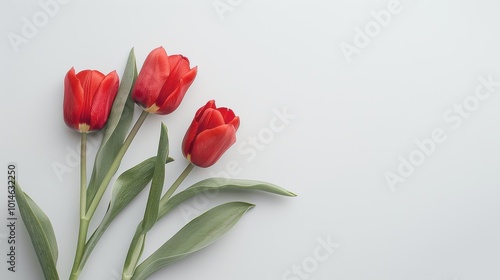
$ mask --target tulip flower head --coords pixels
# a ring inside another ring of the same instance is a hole
[[[196,77],[198,67],[190,68],[189,59],[181,55],[174,55],[168,56],[163,47],[160,47],[153,50],[147,57],[135,83],[132,93],[132,99],[148,112],[163,115],[172,113],[180,104],[186,92]]]
[[[63,105],[64,121],[69,127],[84,133],[102,129],[106,123],[108,119],[112,105],[117,93],[119,84],[119,78],[115,70],[106,76],[97,70],[84,70],[75,74],[75,69],[71,68],[65,77],[64,84],[64,100]]]
[[[236,141],[236,132],[239,127],[240,121],[239,117],[235,115],[233,111],[227,108],[217,108],[213,99],[197,111],[195,116],[183,140],[182,147],[183,155],[193,164],[200,167],[208,167],[216,163],[219,159]]]

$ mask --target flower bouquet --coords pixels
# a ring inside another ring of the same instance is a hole
[[[143,123],[150,114],[168,115],[177,109],[197,74],[197,67],[191,68],[188,58],[181,55],[168,55],[163,47],[159,47],[150,52],[138,74],[133,48],[130,53],[121,81],[116,71],[105,75],[95,70],[85,70],[77,73],[73,67],[69,70],[64,80],[64,93],[63,112],[65,124],[81,134],[79,228],[75,256],[69,279],[77,280],[93,250],[111,223],[133,199],[149,185],[149,191],[143,218],[138,224],[126,255],[123,259],[122,279],[144,280],[162,268],[203,248],[216,241],[231,229],[245,212],[255,205],[245,202],[230,202],[214,207],[190,221],[153,253],[143,259],[142,255],[148,232],[164,217],[178,206],[197,195],[212,191],[223,191],[228,189],[260,191],[286,196],[296,195],[274,184],[259,181],[222,178],[208,178],[176,192],[184,180],[195,167],[207,168],[215,164],[235,142],[240,119],[230,108],[218,107],[212,99],[197,111],[182,141],[182,152],[186,159],[186,167],[170,187],[163,193],[166,165],[174,160],[169,157],[169,140],[166,126],[161,124],[157,154],[133,166],[115,177],[124,156]],[[56,239],[50,220],[31,198],[22,189],[16,180],[16,198],[21,215],[30,237],[45,278],[51,280],[61,279],[57,268],[58,250]],[[92,172],[87,175],[87,137],[94,137],[94,131],[102,131],[102,139],[93,164]],[[95,229],[90,228],[90,222],[97,217],[95,213],[110,185],[112,186],[107,210]],[[135,104],[141,107],[142,112],[131,129]]]

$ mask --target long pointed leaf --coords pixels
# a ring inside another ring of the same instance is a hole
[[[225,234],[237,223],[244,213],[255,205],[243,202],[231,202],[213,208],[191,221],[142,263],[138,266],[133,275],[132,280],[143,280],[162,268],[171,263],[187,256],[211,244],[220,238]]]
[[[169,151],[169,147],[168,132],[166,126],[162,123],[159,143],[155,166],[150,190],[146,207],[145,213],[142,224],[144,233],[148,232],[153,226],[157,220],[158,216],[160,200],[165,178],[165,162],[168,156]]]
[[[55,280],[59,279],[56,266],[58,255],[58,250],[55,235],[50,220],[34,201],[26,194],[16,182],[16,197],[22,218],[30,237],[31,241],[45,277],[45,279]]]
[[[123,143],[132,120],[134,109],[134,103],[130,97],[130,94],[137,75],[137,71],[135,57],[133,49],[130,52],[126,67],[122,79],[118,93],[116,97],[106,125],[104,129],[104,133],[102,141],[96,156],[94,165],[91,177],[87,191],[87,206],[88,208],[94,198],[100,184],[108,171]]]
[[[143,220],[138,227],[131,243],[125,260],[124,269],[124,274],[132,274],[142,254],[143,249],[147,232],[153,227],[157,220],[159,209],[159,204],[165,178],[165,161],[168,157],[169,149],[168,132],[166,127],[162,122],[160,137],[152,180]]]
[[[232,179],[222,178],[210,178],[198,182],[181,192],[172,197],[168,200],[164,199],[160,200],[160,210],[158,218],[159,219],[166,215],[176,207],[188,199],[197,195],[198,194],[206,192],[227,190],[231,189],[246,190],[254,190],[267,192],[279,195],[288,196],[292,197],[297,195],[276,185],[264,182],[253,180]]]

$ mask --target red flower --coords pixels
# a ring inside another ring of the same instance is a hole
[[[183,140],[182,146],[183,154],[193,164],[200,167],[208,167],[216,163],[223,153],[229,149],[236,141],[236,132],[240,124],[240,120],[231,109],[225,108],[216,108],[215,101],[211,100],[197,111],[195,116]]]
[[[83,133],[102,129],[106,123],[114,100],[118,90],[119,82],[119,78],[115,70],[106,76],[100,72],[95,70],[84,70],[75,75],[75,68],[71,68],[66,75],[64,82],[64,102],[63,106],[64,112],[64,121],[69,127],[77,130]]]
[[[186,92],[196,76],[197,72],[197,66],[191,69],[188,58],[181,55],[174,55],[168,56],[163,46],[155,49],[148,55],[140,72],[136,80],[132,94],[132,99],[150,113],[154,113],[164,115],[169,114],[175,110],[180,104]]]

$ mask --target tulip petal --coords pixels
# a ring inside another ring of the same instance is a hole
[[[90,127],[91,123],[91,110],[94,97],[97,90],[100,84],[104,78],[104,74],[98,71],[92,70],[85,70],[80,72],[76,75],[80,82],[83,89],[84,95],[83,106],[82,111],[79,118],[79,124],[84,124]]]
[[[194,120],[199,121],[201,118],[205,110],[209,108],[215,109],[216,108],[215,101],[213,100],[209,100],[206,104],[206,105],[198,109],[195,115]]]
[[[158,105],[164,103],[167,98],[172,94],[179,85],[181,80],[186,73],[190,71],[189,62],[187,58],[180,55],[173,55],[168,57],[168,59],[170,66],[170,74],[168,78],[164,84],[157,99],[156,104]]]
[[[197,166],[202,167],[209,167],[219,160],[219,159],[236,141],[236,130],[233,125],[228,124],[204,131],[199,134],[194,141],[190,155],[191,162]]]
[[[187,156],[190,152],[193,143],[195,139],[198,132],[198,122],[195,120],[193,120],[186,133],[182,143],[182,150],[184,157],[188,157]]]
[[[180,55],[170,55],[168,59],[170,66],[170,74],[167,80],[163,86],[159,95],[158,99],[161,103],[167,98],[169,93],[173,92],[178,85],[181,79],[186,73],[190,71],[189,62],[187,58]]]
[[[90,92],[90,101],[92,101],[94,95],[105,76],[104,74],[96,70],[84,70],[76,74],[76,76],[80,82],[83,89],[85,93],[89,94]]]
[[[167,54],[163,47],[159,47],[150,52],[145,61],[136,80],[132,94],[132,99],[144,108],[149,108],[154,104],[158,96],[170,73],[170,66]]]
[[[234,112],[230,109],[228,108],[222,107],[217,109],[222,115],[226,124],[232,124],[237,130],[239,127],[239,118],[235,116]]]
[[[182,78],[176,77],[177,71],[178,70],[174,70],[162,89],[156,103],[159,108],[158,114],[169,114],[176,110],[182,101],[188,89],[194,80],[196,76],[197,72],[197,67],[195,67],[188,71]]]
[[[64,81],[64,93],[63,110],[64,120],[67,125],[72,128],[78,130],[79,124],[80,115],[82,111],[84,98],[84,92],[82,87],[75,73],[75,69],[71,68],[66,75]]]
[[[236,130],[238,130],[238,129],[240,125],[240,119],[237,115],[234,119],[229,122],[229,124],[233,125]]]
[[[104,127],[108,119],[110,111],[117,93],[119,85],[119,78],[117,73],[114,71],[105,76],[95,93],[94,97],[92,101],[92,106],[90,112],[90,130],[99,130]]]
[[[235,116],[234,112],[230,109],[223,107],[219,107],[221,108],[217,108],[217,112],[218,110],[221,114],[225,122],[225,123],[229,123]]]
[[[215,109],[210,108],[205,111],[199,122],[199,125],[198,132],[202,132],[202,131],[214,128],[225,124],[223,117],[220,112]]]

